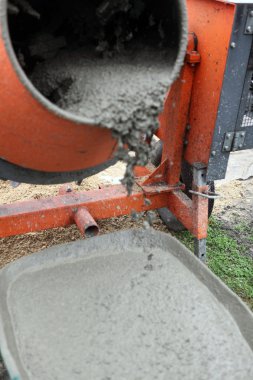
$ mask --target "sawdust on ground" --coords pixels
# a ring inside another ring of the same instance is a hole
[[[216,184],[216,190],[221,196],[215,203],[215,213],[224,223],[228,223],[232,226],[235,226],[239,223],[243,223],[253,226],[253,177],[246,180],[235,180],[230,182],[226,182],[222,181]]]

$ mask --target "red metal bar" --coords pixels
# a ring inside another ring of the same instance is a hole
[[[157,184],[164,182],[166,183],[166,178],[168,170],[168,160],[164,160],[152,173],[149,173],[149,175],[144,181],[141,185],[144,186],[152,185]]]
[[[191,33],[189,36],[188,47],[186,61],[179,78],[172,86],[165,102],[164,111],[160,117],[160,125],[158,136],[164,141],[163,150],[163,160],[168,160],[168,167],[167,180],[168,184],[175,184],[179,182],[180,178],[183,154],[185,143],[186,128],[188,123],[191,97],[196,64],[200,62],[200,56],[197,51],[194,50],[195,46],[195,35]]]
[[[185,227],[199,240],[207,238],[208,220],[208,200],[199,196],[193,196],[192,200],[186,196],[183,192],[171,192],[168,196],[168,208]],[[198,192],[204,192],[208,189],[206,188],[196,188]]]
[[[141,212],[168,206],[168,191],[172,191],[176,188],[164,185],[163,190],[158,188],[146,195],[142,190],[135,192],[130,196],[128,196],[124,187],[120,185],[93,191],[81,192],[75,192],[48,198],[23,202],[0,206],[0,237],[10,236],[43,230],[58,227],[63,227],[74,223],[74,215],[78,208],[85,207],[95,220],[105,219],[125,215],[129,215],[132,211]]]
[[[4,237],[11,236],[53,228],[68,226],[75,223],[75,215],[79,208],[86,208],[95,220],[105,219],[125,215],[129,215],[133,211],[140,212],[157,209],[164,207],[168,207],[185,226],[190,231],[199,239],[205,238],[207,229],[207,204],[206,199],[198,197],[193,197],[193,202],[180,190],[175,190],[175,187],[169,187],[163,184],[157,186],[153,186],[153,190],[147,194],[142,191],[133,193],[131,196],[127,196],[125,188],[122,185],[109,187],[99,190],[83,192],[74,192],[43,199],[16,203],[9,205],[0,206],[0,237]]]
[[[188,138],[188,144],[185,150],[184,156],[186,161],[192,165],[198,162],[208,165],[213,136],[215,128],[218,109],[226,65],[229,48],[233,27],[236,6],[226,1],[200,0],[187,0],[189,23],[189,30],[195,32],[198,38],[198,50],[201,56],[201,64],[197,67],[194,79],[189,119],[191,127]]]
[[[201,57],[197,49],[197,41],[195,33],[190,33],[186,58],[186,62],[183,68],[179,79],[173,85],[169,93],[165,103],[164,111],[160,118],[161,126],[157,134],[163,141],[163,163],[156,171],[161,174],[161,168],[166,162],[167,166],[167,175],[165,181],[170,185],[175,185],[180,183],[180,178],[184,151],[188,144],[186,140],[187,128],[191,107],[192,92],[195,75],[196,65],[201,62]],[[205,239],[207,236],[208,220],[208,200],[195,195],[191,201],[183,192],[174,192],[168,193],[168,208],[185,227],[198,239]],[[203,188],[196,187],[197,191],[202,192]]]
[[[169,209],[176,217],[189,231],[193,233],[194,228],[193,223],[193,216],[192,201],[182,192],[173,192],[168,195],[168,207]]]
[[[199,240],[204,239],[207,237],[208,222],[208,199],[200,196],[194,195],[192,196],[193,218],[193,228],[192,232],[194,236],[198,238]],[[193,187],[193,190],[200,193],[204,193],[208,191],[208,186],[204,186],[200,187],[196,186],[197,187]]]
[[[86,208],[79,208],[75,214],[74,216],[74,220],[82,235],[86,236],[87,237],[92,237],[97,236],[99,232],[99,228],[97,224],[91,215]]]

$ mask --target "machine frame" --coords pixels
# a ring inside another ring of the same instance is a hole
[[[244,133],[244,142],[236,145],[238,149],[253,148],[253,129],[242,129],[238,120],[242,119],[242,111],[246,96],[246,90],[249,85],[249,65],[253,34],[247,28],[248,18],[253,7],[242,3],[213,0],[188,0],[189,28],[189,42],[184,66],[179,77],[170,90],[166,99],[164,110],[160,117],[160,127],[156,134],[163,142],[163,152],[161,165],[157,168],[136,168],[136,183],[133,193],[129,196],[123,186],[112,186],[93,191],[81,192],[67,192],[55,197],[0,206],[0,236],[3,237],[70,225],[76,222],[76,214],[83,209],[96,220],[104,219],[144,211],[167,207],[176,217],[195,237],[195,254],[203,261],[206,256],[206,241],[208,225],[208,200],[217,196],[209,192],[208,181],[224,178],[230,152],[235,149],[236,132]],[[192,175],[192,200],[184,192],[185,186],[181,182],[181,170],[186,163]],[[234,135],[229,149],[224,149],[224,141],[229,131]],[[108,137],[108,147],[114,146]],[[88,223],[85,217],[81,223]],[[100,154],[106,156],[108,151]]]

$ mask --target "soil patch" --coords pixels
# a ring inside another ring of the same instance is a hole
[[[216,187],[221,196],[215,203],[214,214],[220,221],[223,229],[231,236],[236,239],[239,244],[244,245],[249,256],[253,257],[253,178],[249,178],[248,180],[237,180],[229,182],[220,181]]]

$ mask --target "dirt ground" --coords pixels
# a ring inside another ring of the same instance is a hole
[[[237,240],[239,244],[243,244],[248,250],[248,255],[253,258],[253,243],[252,239],[253,233],[253,177],[246,180],[234,180],[234,181],[225,183],[222,181],[216,185],[217,192],[221,195],[220,199],[215,202],[214,214],[221,222],[223,227],[228,233],[231,236]]]
[[[246,223],[252,223],[253,219],[253,177],[246,180],[235,180],[231,182],[225,182],[221,181],[216,184],[216,190],[221,196],[216,202],[214,211],[217,216],[224,221],[232,225],[236,225],[238,223],[243,221]]]

